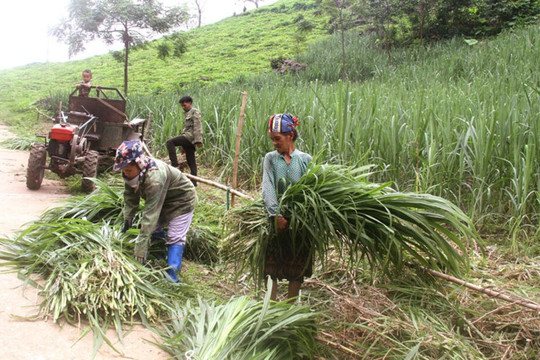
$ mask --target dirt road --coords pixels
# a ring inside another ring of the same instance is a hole
[[[0,274],[0,359],[5,360],[58,360],[71,359],[82,360],[91,359],[93,348],[93,340],[91,334],[76,342],[83,329],[68,325],[60,326],[44,319],[32,321],[21,320],[13,316],[31,316],[37,313],[39,300],[36,290],[29,286],[23,290],[21,282],[14,273]],[[26,188],[25,183],[26,166],[29,152],[0,149],[0,237],[8,236],[18,229],[25,223],[35,219],[46,209],[67,196],[61,182],[45,179],[40,191],[31,191]],[[113,330],[107,334],[121,353],[117,353],[104,344],[95,359],[141,359],[150,360],[169,359],[169,355],[146,341],[155,339],[154,334],[143,327],[135,327],[124,339],[123,344],[119,344]],[[5,127],[0,127],[0,140],[11,136]],[[7,269],[2,267],[0,271]]]

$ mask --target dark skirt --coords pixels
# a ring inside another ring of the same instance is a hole
[[[310,246],[309,241],[293,241],[292,237],[289,231],[285,230],[272,238],[269,242],[266,252],[264,271],[264,276],[270,276],[273,280],[285,279],[289,281],[299,281],[303,282],[303,277],[310,277],[312,274],[312,259],[310,255]]]

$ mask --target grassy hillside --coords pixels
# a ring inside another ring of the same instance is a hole
[[[234,152],[235,134],[241,99],[241,90],[249,93],[244,124],[240,168],[244,186],[259,184],[262,156],[272,147],[265,135],[266,120],[274,112],[292,112],[301,119],[299,148],[319,156],[320,161],[360,165],[369,163],[378,165],[379,172],[374,177],[379,181],[393,181],[400,190],[429,192],[450,199],[468,212],[479,225],[491,230],[501,227],[512,233],[514,246],[530,247],[531,243],[517,241],[522,235],[532,241],[540,235],[537,231],[539,200],[540,119],[539,84],[540,64],[536,59],[540,30],[536,26],[506,33],[472,47],[460,39],[423,48],[402,49],[394,52],[394,64],[389,66],[383,53],[366,37],[360,41],[357,33],[348,34],[349,67],[353,77],[364,81],[342,83],[333,81],[339,75],[339,67],[333,59],[339,58],[339,41],[333,38],[313,44],[301,59],[310,65],[304,73],[292,76],[267,75],[219,86],[194,87],[189,90],[205,117],[206,146],[201,149],[206,166],[222,168],[226,182],[229,176]],[[155,96],[134,96],[130,108],[134,114],[154,113],[153,149],[163,155],[165,140],[179,131],[177,93]]]
[[[187,51],[180,58],[172,57],[162,60],[158,59],[156,46],[167,39],[163,39],[149,43],[147,47],[132,51],[130,58],[130,94],[145,94],[180,88],[184,84],[202,81],[201,76],[213,82],[221,82],[231,80],[239,76],[271,71],[270,60],[282,56],[294,56],[306,48],[308,42],[327,35],[323,27],[327,17],[313,14],[318,11],[314,1],[282,0],[272,5],[266,6],[225,19],[217,23],[198,28],[187,32]],[[93,84],[123,88],[123,64],[114,60],[112,54],[108,54],[83,60],[64,63],[40,63],[0,71],[0,109],[24,109],[37,100],[49,96],[50,92],[70,90],[72,85],[79,81],[81,71],[86,68],[92,69],[94,75]],[[297,23],[300,18],[312,22],[315,26],[311,31],[305,34],[305,40],[300,42],[294,39],[298,29]]]

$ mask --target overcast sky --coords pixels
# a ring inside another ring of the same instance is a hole
[[[67,47],[48,34],[50,29],[59,24],[67,15],[67,8],[70,0],[0,0],[0,47],[2,54],[0,58],[0,69],[4,69],[36,62],[48,62],[69,61]],[[203,24],[209,24],[241,12],[244,6],[241,0],[201,0],[203,7],[203,14],[202,18]],[[97,41],[87,46],[87,50],[72,59],[81,59],[119,49],[121,45],[117,44],[112,48],[107,48],[103,42]],[[165,4],[169,6],[187,4],[195,12],[194,0],[161,0]],[[278,0],[264,0],[260,6],[274,3]],[[246,8],[251,9],[255,7],[250,3],[246,3]]]

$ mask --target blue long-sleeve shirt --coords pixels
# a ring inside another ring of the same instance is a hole
[[[307,170],[309,165],[312,160],[312,156],[296,149],[292,152],[290,164],[287,163],[283,155],[276,151],[270,152],[266,154],[263,163],[263,173],[262,194],[266,209],[267,209],[269,216],[273,216],[277,215],[278,201],[278,196],[284,192],[287,186],[297,183]]]

